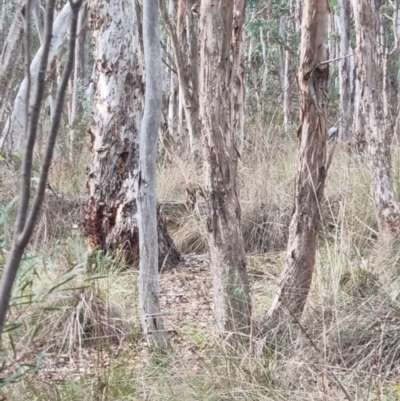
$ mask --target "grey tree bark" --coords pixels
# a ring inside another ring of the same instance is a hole
[[[350,14],[349,9],[350,5],[348,0],[339,0],[339,14],[336,18],[337,29],[340,35],[339,52],[339,75],[340,97],[340,117],[339,132],[341,141],[346,142],[350,140],[351,134],[350,128],[351,122],[351,79],[350,60],[347,56],[350,54],[349,33]]]
[[[260,40],[262,48],[262,54],[263,58],[264,68],[262,83],[262,92],[265,96],[267,93],[267,89],[268,69],[268,61],[266,43],[264,39],[263,28],[264,27],[260,27]]]
[[[34,0],[33,2],[32,13],[36,28],[39,38],[41,44],[43,43],[44,35],[44,15],[43,10],[40,3],[40,0]]]
[[[208,219],[207,223],[214,291],[214,312],[218,331],[222,333],[238,333],[251,334],[251,299],[241,227],[241,210],[239,202],[237,179],[237,170],[239,154],[239,136],[243,126],[244,114],[243,49],[243,41],[246,0],[222,0],[218,2],[211,0],[203,0],[201,6],[200,71],[200,113],[203,141],[203,149],[205,184],[205,195]]]
[[[146,88],[145,103],[140,135],[140,164],[138,182],[138,211],[140,256],[139,285],[139,301],[143,331],[146,336],[150,348],[166,349],[170,347],[167,333],[165,330],[160,310],[158,276],[158,256],[156,176],[157,164],[157,143],[162,107],[162,71],[159,24],[158,18],[159,14],[159,0],[145,1],[143,7],[143,36],[146,76]]]
[[[265,318],[265,326],[270,329],[294,320],[302,314],[310,288],[314,266],[318,234],[320,225],[320,207],[324,192],[324,187],[328,166],[326,154],[326,91],[329,72],[327,42],[329,14],[329,5],[327,1],[313,0],[305,0],[303,8],[302,30],[299,71],[298,75],[301,113],[300,118],[301,124],[298,130],[299,148],[295,187],[294,210],[289,229],[289,235],[285,265],[275,298]]]
[[[69,114],[70,138],[70,146],[69,159],[72,164],[74,161],[76,136],[76,132],[79,127],[79,117],[83,111],[82,102],[79,97],[80,88],[83,86],[85,77],[85,55],[87,24],[87,15],[88,17],[87,7],[84,7],[80,12],[78,24],[78,36],[76,45],[75,64],[73,73],[71,78],[72,84],[72,91]]]
[[[377,0],[352,0],[354,13],[356,36],[356,56],[357,70],[359,77],[362,109],[366,124],[366,138],[368,143],[369,163],[371,178],[371,190],[375,207],[381,239],[386,242],[398,236],[400,232],[400,208],[395,191],[391,162],[391,154],[390,150],[391,140],[390,131],[386,124],[384,101],[382,86],[382,72],[377,62],[378,56],[377,38],[379,33],[379,14],[381,2]]]

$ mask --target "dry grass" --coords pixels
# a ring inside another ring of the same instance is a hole
[[[136,272],[123,269],[100,255],[88,258],[84,242],[79,237],[70,213],[52,213],[58,205],[49,203],[41,221],[49,227],[47,236],[39,229],[19,277],[12,311],[9,322],[18,324],[5,341],[8,350],[2,375],[11,374],[22,367],[27,372],[14,383],[0,390],[0,395],[9,400],[79,400],[226,401],[319,400],[396,401],[400,399],[400,255],[397,245],[384,249],[377,242],[375,217],[369,189],[369,173],[366,161],[349,154],[338,146],[327,182],[325,203],[321,206],[322,224],[313,283],[301,326],[292,327],[278,338],[269,337],[262,353],[256,340],[232,352],[228,345],[215,336],[212,321],[212,280],[206,257],[188,256],[184,265],[163,275],[161,279],[161,299],[174,348],[169,355],[149,354],[139,330],[136,287]],[[272,300],[283,264],[291,211],[297,147],[293,138],[283,138],[272,121],[253,121],[247,132],[248,142],[240,164],[240,190],[242,202],[243,230],[247,250],[255,319],[261,319]],[[186,201],[186,189],[201,186],[203,174],[192,162],[177,161],[159,166],[159,199]],[[170,220],[172,236],[183,252],[207,252],[207,243],[202,211],[188,208],[174,214]],[[54,181],[58,191],[74,200],[83,194],[67,181],[73,172],[59,166]],[[15,175],[8,170],[2,177],[0,192],[3,205],[10,201],[17,190]],[[395,146],[393,166],[400,164],[400,150]],[[399,169],[395,170],[396,187],[400,188]]]

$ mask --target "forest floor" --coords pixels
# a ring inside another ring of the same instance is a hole
[[[137,299],[137,270],[123,266],[100,254],[90,255],[79,230],[85,178],[83,167],[88,155],[82,155],[82,162],[69,167],[56,162],[52,172],[47,200],[32,243],[23,262],[14,294],[14,301],[9,320],[11,325],[5,341],[8,351],[1,374],[0,395],[4,400],[157,401],[270,401],[274,400],[305,401],[400,401],[400,248],[398,244],[385,248],[377,242],[377,229],[369,187],[368,163],[363,157],[350,156],[346,150],[338,147],[327,182],[326,199],[321,207],[323,219],[312,287],[301,325],[290,328],[278,337],[268,338],[265,344],[260,340],[246,341],[235,350],[215,334],[212,305],[212,283],[202,211],[197,207],[191,211],[166,215],[172,235],[185,260],[176,268],[162,273],[160,277],[161,305],[173,350],[166,355],[148,352],[147,345],[141,333]],[[252,141],[258,144],[241,162],[240,170],[243,228],[251,286],[254,320],[260,321],[271,303],[284,262],[287,231],[291,211],[296,155],[295,143],[276,138],[273,126],[268,137]],[[202,175],[192,165],[176,160],[172,163],[160,163],[158,183],[160,200],[183,200],[186,188],[201,187]],[[0,265],[5,261],[15,210],[15,197],[18,191],[18,159],[10,165],[0,164],[0,238],[1,242]],[[400,151],[395,147],[393,162],[396,187],[400,189]]]

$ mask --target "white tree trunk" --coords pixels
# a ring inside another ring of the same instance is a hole
[[[22,136],[25,131],[25,122],[26,96],[28,89],[28,81],[25,77],[21,84],[15,100],[12,113],[8,119],[2,133],[0,140],[0,148],[4,147],[9,150],[16,150],[20,148],[23,138]],[[68,2],[54,21],[53,28],[53,34],[49,57],[49,64],[51,64],[52,60],[57,56],[59,48],[62,44],[68,29],[71,16],[71,10],[69,2]],[[41,55],[44,48],[41,47],[32,61],[30,68],[31,76],[36,76],[38,73]],[[35,82],[32,82],[32,86],[30,90],[30,102],[32,102],[36,91]]]

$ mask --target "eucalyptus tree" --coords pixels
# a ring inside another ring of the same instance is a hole
[[[238,133],[242,131],[244,119],[244,88],[242,58],[246,0],[222,0],[218,2],[211,0],[203,0],[201,4],[200,63],[200,117],[202,133],[205,182],[205,195],[208,219],[207,223],[214,291],[214,312],[218,330],[222,332],[240,332],[249,334],[251,330],[251,301],[241,225],[241,210],[239,202],[237,179],[237,172],[239,153]]]
[[[280,324],[292,320],[301,315],[310,289],[315,260],[317,241],[321,217],[321,204],[328,167],[328,162],[326,152],[326,93],[329,71],[327,41],[329,13],[329,5],[327,1],[313,0],[306,0],[303,5],[303,13],[298,77],[300,98],[300,126],[298,132],[299,152],[298,150],[297,173],[295,184],[294,209],[289,229],[289,236],[284,270],[280,280],[275,298],[266,316],[265,323],[267,327],[274,328]]]
[[[90,2],[89,21],[94,43],[94,93],[93,97],[94,109],[89,133],[91,137],[91,149],[93,157],[87,176],[88,201],[85,219],[85,229],[90,248],[104,251],[131,264],[137,259],[139,252],[138,208],[137,204],[138,188],[137,182],[139,171],[139,138],[143,115],[145,89],[143,56],[141,46],[143,40],[140,17],[132,0],[94,0]],[[180,258],[167,231],[161,216],[158,221],[159,259],[160,267],[168,268],[177,264]]]
[[[350,125],[351,127],[351,96],[353,80],[351,65],[350,53],[350,5],[349,0],[339,0],[338,4],[339,6],[338,15],[335,15],[335,19],[338,32],[340,36],[339,49],[339,75],[340,111],[340,127],[339,132],[342,141],[348,141],[351,136]]]
[[[159,299],[158,276],[157,205],[156,181],[157,161],[157,141],[162,109],[162,71],[159,24],[159,0],[144,1],[143,10],[143,39],[146,75],[146,89],[144,110],[140,134],[140,163],[138,181],[138,210],[140,253],[139,286],[139,302],[143,331],[151,348],[166,349],[170,347],[160,310]]]
[[[389,126],[384,122],[387,122],[384,103],[385,99],[383,93],[382,71],[377,61],[379,59],[377,38],[379,37],[379,14],[382,2],[378,0],[352,0],[356,34],[356,64],[360,83],[361,105],[366,124],[365,123],[371,178],[371,190],[378,222],[380,237],[385,242],[397,237],[400,232],[400,208],[395,191],[391,162],[391,154],[390,150],[391,138]]]

